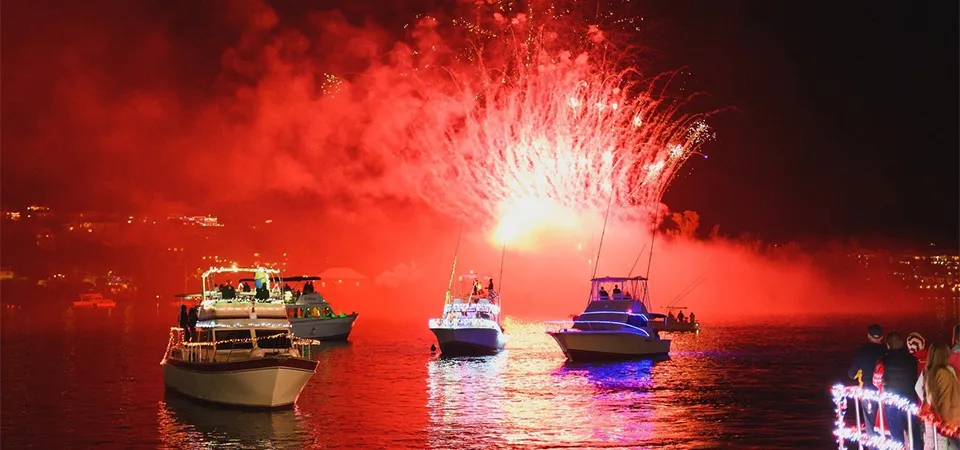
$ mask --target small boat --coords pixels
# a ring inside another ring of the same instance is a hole
[[[116,301],[109,299],[105,299],[101,293],[89,292],[81,294],[80,293],[79,300],[73,302],[73,307],[112,308],[116,306]]]
[[[459,277],[461,288],[465,280],[469,286],[466,296],[459,293],[452,295],[448,288],[442,316],[429,320],[429,328],[436,336],[443,356],[478,356],[495,354],[504,348],[506,340],[500,321],[501,313],[500,297],[498,292],[488,289],[478,289],[481,279],[491,283],[491,277],[484,277],[472,272]]]
[[[671,341],[660,337],[658,332],[652,327],[647,306],[648,302],[647,278],[638,277],[605,277],[592,279],[590,295],[585,310],[573,318],[572,327],[569,321],[547,322],[550,328],[547,332],[557,343],[568,360],[575,362],[610,359],[622,359],[663,355],[669,354]],[[605,290],[612,285],[612,294]]]
[[[457,292],[453,293],[453,284],[459,250],[460,238],[457,244],[445,297],[443,312],[441,318],[431,318],[427,324],[436,337],[443,356],[480,356],[496,354],[505,347],[506,340],[501,322],[502,306],[500,292],[494,290],[493,277],[481,276],[473,271],[459,277]],[[501,280],[502,278],[503,256],[505,252],[504,245],[501,260]]]
[[[276,274],[280,271],[261,267],[245,269],[233,267],[210,268],[201,276],[204,289],[203,300],[199,307],[195,336],[189,337],[184,329],[172,327],[167,349],[161,363],[167,388],[190,397],[210,402],[237,406],[274,408],[293,405],[316,369],[318,361],[302,357],[316,341],[299,339],[292,335],[279,287],[270,285],[269,279],[258,279],[258,297],[247,295],[224,295],[222,290],[206,290],[208,276],[225,273],[251,272]]]
[[[653,313],[648,314],[651,326],[657,331],[670,332],[698,332],[700,328],[699,322],[690,320],[687,318],[674,317],[671,310],[668,315]],[[680,309],[686,309],[686,307],[668,307],[667,310]]]
[[[287,315],[291,323],[293,334],[299,337],[323,340],[347,340],[358,315],[355,311],[350,314],[341,313],[337,314],[321,294],[316,291],[313,283],[322,279],[318,276],[298,276],[296,277],[283,277],[280,281],[285,282],[284,291]],[[289,289],[287,283],[296,284]]]

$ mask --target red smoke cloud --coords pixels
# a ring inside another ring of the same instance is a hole
[[[663,89],[611,84],[559,98],[560,90],[517,98],[519,91],[485,88],[490,73],[472,79],[459,51],[471,42],[437,28],[457,14],[413,17],[401,36],[374,22],[354,21],[337,11],[285,13],[258,2],[230,2],[216,5],[188,3],[160,8],[126,3],[46,7],[25,3],[3,6],[3,166],[4,192],[16,183],[67,207],[156,211],[191,208],[230,209],[294,216],[289,226],[305,267],[331,257],[382,270],[381,285],[411,298],[412,306],[389,314],[427,314],[441,300],[458,229],[469,235],[460,255],[461,266],[499,275],[500,250],[490,237],[510,238],[502,282],[508,314],[545,317],[575,313],[582,306],[607,199],[614,196],[616,206],[600,259],[599,274],[624,275],[650,239],[646,217],[699,137],[689,135],[697,117],[680,114],[684,102],[669,103]],[[680,302],[703,315],[808,311],[835,306],[847,293],[807,262],[771,260],[723,241],[657,240],[651,273],[654,306],[663,306],[699,278],[706,280]],[[577,68],[572,77],[540,78],[525,86],[554,88],[594,76],[603,59],[582,56],[582,50],[608,42],[609,32],[584,26],[568,54],[550,49],[561,63],[533,60],[535,67]],[[593,108],[586,118],[602,124],[586,130],[559,119],[580,107]],[[530,120],[529,111],[560,99],[545,121],[526,128],[510,122]],[[538,221],[540,228],[498,233],[503,214],[520,222]],[[515,14],[485,17],[508,30],[527,19]],[[630,107],[639,112],[619,120],[597,113]],[[586,155],[585,169],[569,176],[573,155]],[[491,48],[491,58],[518,58],[507,48]],[[479,95],[491,106],[478,114],[472,103]],[[511,136],[519,149],[511,149],[497,137]],[[558,37],[548,33],[540,36],[548,46]],[[644,256],[635,273],[647,272]],[[601,74],[624,76],[616,67]]]

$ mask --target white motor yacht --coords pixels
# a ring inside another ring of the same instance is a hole
[[[429,328],[436,336],[443,356],[476,356],[496,354],[505,347],[506,339],[500,322],[501,310],[499,293],[491,289],[493,278],[480,276],[472,272],[459,277],[459,288],[457,293],[453,294],[448,286],[442,317],[429,320]],[[480,280],[487,281],[486,288],[481,288]],[[465,282],[467,294],[462,294]]]
[[[322,294],[315,290],[314,282],[322,279],[318,276],[295,276],[276,278],[277,283],[283,282],[283,292],[287,315],[290,320],[293,334],[302,338],[318,339],[324,341],[342,341],[347,340],[358,315],[355,311],[351,314],[335,313]]]
[[[292,335],[279,287],[270,285],[269,278],[258,278],[257,294],[237,293],[230,290],[206,290],[208,278],[222,273],[253,272],[260,274],[275,274],[280,271],[261,267],[246,269],[231,267],[210,268],[202,275],[203,297],[198,313],[198,321],[192,336],[183,328],[172,328],[167,350],[162,361],[165,385],[172,390],[204,401],[246,407],[280,407],[292,405],[316,369],[318,362],[301,356],[308,346],[319,342],[299,339]]]
[[[568,360],[576,362],[603,359],[616,359],[642,357],[669,354],[671,341],[661,338],[656,330],[651,327],[647,305],[648,295],[646,277],[605,277],[592,279],[589,300],[583,313],[574,317],[572,321],[548,322],[550,329],[547,333],[555,339]],[[606,288],[612,288],[610,293]]]

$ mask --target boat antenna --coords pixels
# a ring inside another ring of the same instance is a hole
[[[452,283],[455,275],[455,271],[460,242],[462,237],[462,228],[459,233],[451,270],[450,278],[449,279],[445,297],[445,302],[449,302],[451,299]]]
[[[628,274],[628,278],[633,276],[632,275],[632,274],[635,269],[638,262],[646,248],[646,243],[643,248],[642,248]]]
[[[655,219],[654,225],[652,229],[652,234],[650,244],[651,250],[648,256],[648,265],[645,276],[649,281],[649,276],[650,270],[652,263],[652,259],[654,247],[655,237],[657,233],[657,229],[659,225],[659,220],[660,216],[659,211],[659,205],[658,203]]]
[[[596,258],[594,262],[594,269],[592,274],[591,279],[596,278],[596,273],[598,268],[599,258],[601,252],[603,240],[605,234],[605,230],[614,194],[611,188],[611,193],[605,215],[597,254]]]
[[[691,293],[705,281],[706,277],[701,276],[696,279],[689,285],[684,289],[675,297],[671,301],[667,306],[668,308],[673,307],[680,300]]]
[[[502,245],[501,264],[498,284],[499,282],[501,287],[498,292],[497,301],[500,305],[500,313],[498,316],[498,322],[501,322],[501,328],[502,326],[503,316],[502,299],[503,275],[503,271],[505,255],[505,241]]]

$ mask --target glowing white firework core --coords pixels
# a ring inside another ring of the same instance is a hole
[[[571,226],[584,212],[604,210],[610,201],[621,211],[655,207],[677,170],[708,135],[709,129],[700,117],[680,114],[683,102],[670,100],[651,82],[642,82],[636,73],[592,57],[590,53],[606,51],[602,34],[590,33],[574,54],[558,39],[547,40],[542,27],[532,26],[529,15],[505,21],[501,14],[493,24],[502,28],[490,34],[511,38],[487,42],[486,48],[506,49],[495,58],[480,50],[466,69],[447,71],[456,84],[456,90],[426,89],[422,94],[430,107],[414,129],[412,146],[421,149],[417,161],[442,169],[428,173],[423,192],[430,203],[449,212],[490,227],[495,241],[513,243],[535,229]]]

